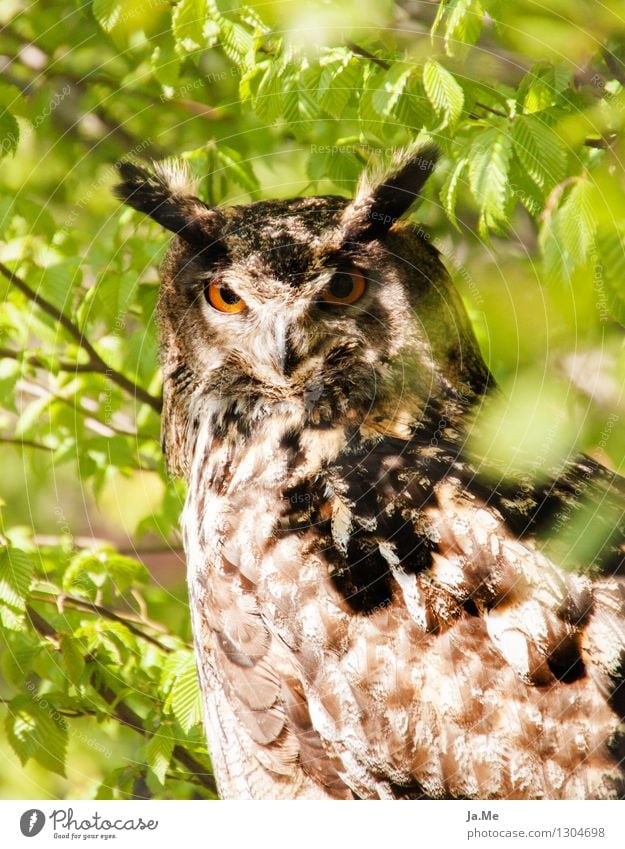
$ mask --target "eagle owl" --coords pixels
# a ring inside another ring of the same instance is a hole
[[[426,144],[397,158],[380,178],[362,180],[354,199],[330,196],[264,201],[226,208],[209,207],[194,195],[181,168],[121,165],[117,196],[176,234],[163,265],[159,310],[164,389],[163,444],[169,468],[189,482],[182,520],[192,618],[207,737],[221,794],[224,798],[464,799],[617,798],[624,795],[623,740],[625,641],[622,523],[615,523],[592,570],[563,568],[567,537],[585,502],[623,513],[625,490],[620,480],[585,456],[571,462],[555,480],[488,483],[466,450],[466,424],[493,385],[459,298],[435,249],[415,226],[401,221],[435,166],[437,148]],[[541,533],[554,523],[561,527],[560,544],[548,554]]]

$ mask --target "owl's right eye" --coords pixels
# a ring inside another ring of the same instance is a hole
[[[208,302],[213,308],[220,312],[233,314],[242,312],[245,307],[245,302],[228,287],[218,280],[212,280],[205,289],[205,295]]]

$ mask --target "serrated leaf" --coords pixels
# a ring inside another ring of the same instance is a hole
[[[420,132],[423,127],[431,125],[436,120],[434,111],[427,95],[420,75],[411,74],[406,81],[404,89],[394,109],[394,116],[404,127],[411,128],[416,132]]]
[[[95,302],[90,313],[90,318],[104,320],[108,327],[123,327],[123,319],[131,304],[138,285],[138,275],[136,271],[130,270],[121,274],[109,272],[98,280],[95,291]]]
[[[128,660],[137,655],[137,643],[136,638],[122,622],[99,619],[95,619],[86,622],[74,632],[74,638],[78,641],[84,641],[85,653],[91,653],[95,655],[100,663],[104,663],[115,668],[124,666]]]
[[[166,694],[164,705],[165,712],[174,716],[184,731],[188,733],[193,726],[200,722],[202,717],[201,694],[199,688],[195,658],[191,652],[177,652],[168,658],[161,681],[161,685]]]
[[[0,604],[8,607],[15,613],[22,613],[25,609],[25,600],[29,590],[34,571],[32,556],[18,549],[4,546],[0,551]]]
[[[93,599],[96,590],[104,588],[108,583],[114,590],[121,593],[136,585],[145,583],[149,577],[145,565],[138,561],[120,554],[111,549],[103,548],[83,550],[73,557],[63,575],[63,590],[68,593],[77,593]]]
[[[593,201],[594,187],[590,181],[585,179],[579,179],[573,186],[561,207],[556,211],[557,230],[561,243],[562,250],[568,252],[578,264],[583,265],[587,260],[593,244],[597,224],[593,209]]]
[[[236,23],[223,18],[220,22],[220,40],[221,46],[228,57],[236,64],[241,67],[248,67],[253,64],[254,50],[254,37],[244,25]]]
[[[71,636],[67,634],[63,634],[60,639],[60,647],[64,665],[68,680],[75,684],[79,683],[83,675],[85,668],[85,660],[79,642]]]
[[[519,102],[521,103],[526,114],[532,114],[548,108],[556,103],[560,94],[567,88],[570,77],[570,72],[562,66],[556,66],[550,63],[538,63],[528,73],[520,83],[518,91]]]
[[[456,229],[460,229],[458,225],[455,212],[457,195],[461,182],[461,177],[469,162],[468,158],[461,158],[454,166],[447,177],[441,190],[440,197],[441,201],[450,221]]]
[[[245,159],[238,151],[226,145],[220,144],[217,149],[217,161],[225,168],[225,172],[230,181],[236,184],[252,195],[259,191],[260,186],[250,161]]]
[[[7,641],[10,651],[4,652],[2,658],[2,673],[4,679],[19,690],[21,690],[34,663],[42,648],[42,639],[30,629],[24,628],[21,632],[12,634]]]
[[[111,32],[122,19],[124,3],[123,0],[93,0],[92,7],[93,15],[101,27],[106,33]]]
[[[484,228],[496,227],[504,222],[506,217],[506,208],[510,192],[508,172],[512,150],[512,139],[510,134],[494,127],[478,133],[471,147],[469,158],[469,179],[471,190],[481,209]]]
[[[175,742],[172,736],[157,732],[151,738],[146,746],[146,762],[161,785],[164,785],[168,767],[170,763]]]
[[[479,0],[452,0],[447,12],[445,32],[445,47],[447,55],[453,56],[458,54],[462,45],[472,45],[476,43],[481,33],[484,11]]]
[[[42,269],[38,282],[38,291],[61,311],[70,314],[73,294],[74,289],[80,285],[82,278],[81,261],[76,258],[69,258],[60,262]]]
[[[339,118],[343,117],[349,101],[353,94],[359,92],[362,75],[361,67],[350,51],[333,52],[330,56],[323,57],[320,61],[321,73],[318,90],[318,103],[324,111],[333,116]]]
[[[532,217],[537,217],[545,205],[545,197],[544,193],[531,178],[516,157],[511,160],[509,176],[510,186],[511,191],[514,197],[519,200],[528,211]]]
[[[519,162],[539,188],[546,192],[564,179],[567,157],[567,152],[563,143],[556,133],[538,117],[533,115],[521,115],[516,117],[513,123],[512,134],[515,152]]]
[[[181,0],[174,7],[172,15],[172,30],[178,50],[181,54],[193,52],[212,47],[217,41],[219,33],[219,24],[209,17],[209,5],[207,0]]]
[[[271,123],[277,120],[282,113],[282,99],[283,88],[280,69],[275,63],[270,63],[259,84],[254,101],[254,106],[256,113],[261,120]]]
[[[452,74],[433,58],[425,63],[423,70],[423,83],[428,97],[436,112],[444,118],[444,126],[452,126],[459,120],[464,104],[464,92]]]
[[[67,726],[61,715],[44,697],[34,697],[23,695],[12,700],[7,707],[6,728],[8,741],[24,766],[31,758],[45,768],[62,776],[65,776],[65,762],[67,747]]]
[[[180,73],[181,61],[177,44],[172,34],[171,30],[166,30],[152,37],[152,41],[155,45],[151,58],[151,64],[154,76],[162,86],[174,87],[178,82]]]
[[[414,71],[414,67],[406,63],[396,62],[385,73],[380,81],[379,87],[373,91],[371,96],[372,106],[379,115],[386,117],[393,115],[398,103],[404,92],[410,78]]]

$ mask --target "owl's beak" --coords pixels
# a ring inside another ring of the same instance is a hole
[[[277,370],[284,376],[289,376],[296,362],[294,348],[292,343],[291,330],[291,322],[285,315],[276,316],[273,328],[273,339],[274,343],[272,361]]]

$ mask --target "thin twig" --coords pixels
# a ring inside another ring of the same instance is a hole
[[[625,85],[625,65],[619,60],[616,57],[609,49],[604,47],[601,51],[601,53],[606,65],[617,81],[624,85]]]
[[[13,445],[22,448],[31,448],[39,450],[43,450],[49,452],[54,452],[56,449],[50,446],[32,440],[0,436],[0,443]]]
[[[26,363],[36,368],[49,369],[49,364],[46,359],[36,355],[23,355],[18,351],[6,348],[0,348],[0,359],[12,359]],[[94,373],[94,369],[91,363],[75,363],[67,361],[59,361],[58,366],[59,370],[64,372],[89,373]]]
[[[152,407],[156,412],[160,412],[162,407],[161,400],[153,396],[133,381],[107,364],[93,346],[85,337],[81,329],[58,308],[30,287],[27,283],[4,264],[0,262],[0,273],[30,300],[65,329],[68,334],[74,338],[87,354],[93,371],[104,375],[131,395]]]
[[[389,62],[381,59],[371,52],[350,40],[346,40],[345,45],[350,51],[356,55],[369,60],[373,63],[386,70],[390,69],[391,65]]]
[[[173,649],[162,644],[159,640],[143,631],[130,621],[130,617],[116,612],[104,606],[66,595],[56,596],[52,594],[33,592],[30,598],[41,603],[52,604],[57,607],[66,605],[77,610],[93,613],[124,625],[134,635],[154,645],[164,652],[171,653]]]
[[[184,550],[182,546],[177,544],[155,543],[154,545],[136,546],[138,545],[116,546],[116,551],[122,554],[131,554],[139,556],[157,554],[182,553]],[[108,540],[92,536],[77,535],[70,538],[73,550],[78,550],[105,546],[110,544]],[[69,538],[58,535],[35,534],[31,538],[36,546],[59,546]]]
[[[475,105],[480,108],[484,109],[486,111],[499,117],[508,118],[511,117],[504,112],[493,107],[487,105],[479,101],[475,101]]]
[[[616,133],[612,133],[606,138],[603,137],[599,138],[586,138],[584,142],[585,146],[596,149],[606,149],[610,148],[613,143],[618,137]]]

